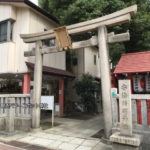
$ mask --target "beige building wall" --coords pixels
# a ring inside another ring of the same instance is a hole
[[[85,73],[89,73],[94,77],[99,77],[100,79],[100,71],[99,60],[98,49],[94,47],[88,47],[84,48],[84,65],[85,63],[84,71]],[[95,62],[94,64],[94,59],[96,59]]]
[[[25,64],[25,61],[28,59],[24,57],[24,51],[28,50],[29,49],[29,45],[23,42],[24,41],[20,38],[20,34],[30,33],[29,32],[29,16],[30,16],[28,8],[16,8],[16,19],[14,23],[13,30],[13,37],[12,41],[15,42],[16,47],[15,50],[16,54],[15,52],[15,73],[22,73],[27,72],[27,68]]]
[[[75,75],[79,76],[83,74],[84,73],[88,73],[92,75],[93,77],[97,77],[100,78],[100,71],[99,60],[98,49],[94,47],[87,47],[82,49],[76,50],[75,55],[76,55],[77,61],[78,62],[77,65],[73,66],[73,71],[75,74]],[[94,64],[94,57],[96,57],[96,64]]]
[[[73,65],[73,73],[77,76],[79,76],[83,74],[84,70],[84,49],[80,49],[75,51],[75,56],[77,59],[77,65]]]
[[[8,5],[0,5],[0,21],[6,20],[10,18],[11,18],[15,20],[16,18],[16,12],[15,7]]]

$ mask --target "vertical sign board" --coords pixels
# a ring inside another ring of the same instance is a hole
[[[119,80],[119,98],[120,114],[120,133],[123,135],[132,136],[132,115],[131,100],[131,91],[130,80]]]
[[[41,107],[43,108],[40,109],[45,110],[51,110],[52,112],[52,128],[54,125],[54,96],[41,96]],[[42,107],[42,106],[43,106],[44,107]],[[45,108],[45,106],[46,106],[46,107]]]
[[[118,109],[117,96],[117,88],[111,88],[111,92],[112,104],[112,113],[113,111],[112,115],[113,121],[113,125],[116,126],[118,122]]]

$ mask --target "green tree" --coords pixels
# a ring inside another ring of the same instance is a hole
[[[113,63],[116,64],[117,64],[118,60],[119,60],[122,53],[130,53],[135,52],[146,51],[150,50],[150,6],[149,1],[145,0],[131,0],[133,1],[127,0],[129,1],[124,0],[125,5],[126,7],[136,4],[138,5],[138,9],[137,13],[128,24],[123,24],[125,25],[118,26],[115,28],[110,29],[111,31],[113,30],[118,33],[127,31],[128,29],[130,33],[130,41],[118,44],[109,45],[110,49],[110,55]]]
[[[54,16],[59,20],[62,25],[64,21],[65,12],[66,13],[68,9],[68,8],[70,5],[71,4],[72,4],[74,0],[39,0],[39,5],[44,9]]]
[[[90,74],[83,74],[82,76],[76,79],[75,83],[75,87],[77,94],[81,97],[81,101],[84,106],[85,110],[85,111],[90,112],[95,112],[96,110],[96,93],[99,93],[100,87],[99,81],[98,83]]]
[[[68,25],[84,21],[103,16],[132,5],[137,3],[138,7],[138,12],[133,18],[131,22],[127,24],[121,25],[111,28],[108,29],[109,32],[113,31],[117,33],[125,32],[125,31],[129,30],[131,38],[129,42],[125,42],[120,44],[119,43],[108,46],[110,47],[110,56],[113,63],[116,64],[122,53],[127,53],[150,50],[150,4],[149,0],[39,0],[40,6],[48,11],[58,19],[62,25]],[[90,38],[89,34],[85,34],[83,37]],[[95,32],[94,32],[95,35],[97,33]],[[80,38],[78,37],[77,37],[78,40]]]

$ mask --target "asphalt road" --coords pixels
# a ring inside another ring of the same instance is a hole
[[[4,144],[0,144],[0,150],[22,150],[22,149],[12,146]]]

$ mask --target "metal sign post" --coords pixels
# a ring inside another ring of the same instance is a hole
[[[54,96],[41,96],[41,105],[44,106],[40,109],[45,110],[51,110],[52,112],[52,128],[54,125]]]

